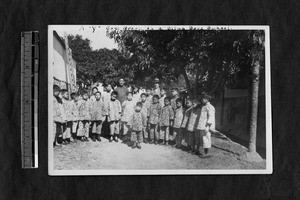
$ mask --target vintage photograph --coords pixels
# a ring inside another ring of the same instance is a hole
[[[272,141],[270,61],[270,39],[268,26],[143,26],[75,25],[48,25],[48,115],[49,175],[130,175],[199,174],[272,174]]]

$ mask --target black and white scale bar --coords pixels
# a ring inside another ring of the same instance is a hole
[[[22,168],[38,168],[38,87],[39,59],[39,33],[35,31],[34,32],[30,31],[31,32],[22,32],[21,35],[21,146],[22,164]]]

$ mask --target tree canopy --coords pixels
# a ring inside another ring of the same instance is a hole
[[[158,77],[165,81],[176,80],[182,76],[185,80],[187,89],[196,96],[201,92],[206,92],[212,94],[218,94],[226,86],[232,86],[239,80],[244,80],[249,75],[251,66],[251,54],[253,54],[253,50],[249,31],[229,30],[198,30],[194,29],[186,30],[137,30],[130,28],[120,29],[119,28],[107,29],[108,36],[115,39],[127,63],[132,66],[133,72],[140,79],[150,80],[154,77]],[[245,86],[248,84],[243,82]]]
[[[78,82],[86,84],[97,81],[107,82],[116,82],[121,77],[125,78],[125,82],[136,83],[144,86],[152,82],[155,76],[167,84],[176,81],[180,79],[184,79],[186,88],[192,95],[196,96],[202,92],[213,94],[219,94],[224,87],[240,87],[249,88],[249,79],[251,71],[251,67],[254,56],[263,58],[265,52],[253,44],[253,38],[259,38],[254,36],[258,34],[263,35],[263,31],[231,30],[198,30],[194,29],[184,30],[152,30],[148,29],[144,30],[138,30],[130,28],[119,29],[117,28],[107,29],[107,36],[112,38],[118,43],[119,49],[110,50],[106,49],[92,50],[89,39],[84,39],[79,35],[68,35],[69,45],[73,52],[73,56],[77,62],[77,72]]]
[[[69,46],[72,50],[73,56],[77,62],[77,81],[80,85],[82,83],[86,85],[89,85],[97,81],[113,83],[117,82],[120,77],[124,77],[125,81],[132,81],[133,77],[133,74],[130,74],[130,66],[126,64],[121,53],[117,49],[110,50],[105,48],[96,50],[92,50],[90,44],[90,40],[84,39],[79,35],[74,36],[69,34],[68,38]]]

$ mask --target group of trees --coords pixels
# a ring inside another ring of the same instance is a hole
[[[259,73],[264,66],[264,30],[198,30],[194,29],[184,30],[150,30],[152,29],[141,30],[130,28],[118,29],[120,28],[111,28],[107,30],[107,36],[114,39],[119,44],[119,49],[110,50],[106,49],[92,50],[88,39],[83,39],[78,35],[68,37],[70,47],[77,62],[78,82],[86,83],[100,80],[115,81],[121,77],[125,78],[127,82],[134,82],[142,84],[146,84],[152,81],[154,77],[158,77],[165,83],[183,78],[187,89],[191,96],[197,97],[200,93],[205,92],[210,94],[219,95],[226,86],[233,86],[237,83],[248,87],[252,98],[250,110],[250,142],[249,146],[250,152],[255,152],[257,116]]]
[[[69,34],[68,38],[69,46],[72,50],[73,56],[77,63],[77,83],[80,85],[90,86],[94,83],[98,81],[107,81],[113,83],[117,82],[119,77],[124,77],[126,81],[132,81],[134,77],[133,78],[133,74],[128,73],[130,68],[131,67],[122,61],[122,53],[115,49],[111,50],[105,48],[103,49],[92,50],[89,39],[84,39],[79,35],[74,36]]]
[[[198,96],[199,92],[204,92],[212,94],[219,94],[225,86],[230,86],[236,83],[237,79],[243,79],[249,75],[252,63],[253,49],[253,35],[257,34],[259,31],[205,30],[198,30],[194,29],[186,30],[136,30],[128,28],[120,29],[115,28],[107,30],[108,36],[115,39],[126,61],[132,68],[134,74],[139,78],[143,80],[148,77],[158,77],[166,82],[183,77],[185,81],[187,89],[192,96]],[[254,52],[262,54],[264,51]],[[244,86],[250,84],[244,82]]]

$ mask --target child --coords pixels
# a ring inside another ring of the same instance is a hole
[[[149,88],[146,89],[146,93],[147,99],[146,100],[149,105],[153,104],[152,103],[153,95],[151,94],[152,90]]]
[[[109,103],[108,106],[108,114],[107,119],[110,125],[110,138],[109,142],[112,142],[113,140],[116,142],[118,142],[118,138],[119,132],[120,127],[119,122],[121,118],[121,111],[122,113],[121,103],[116,99],[118,94],[115,90],[111,94],[111,98]]]
[[[169,137],[169,127],[172,126],[173,126],[174,114],[174,112],[170,104],[170,98],[168,97],[167,96],[164,100],[165,106],[162,108],[160,118],[160,134],[162,139],[163,137],[163,141],[162,144],[168,145]]]
[[[176,143],[175,147],[177,148],[181,148],[182,138],[183,140],[183,135],[180,127],[181,127],[184,115],[183,116],[184,112],[183,107],[182,108],[183,100],[181,98],[177,98],[179,99],[176,99],[176,107],[174,120],[173,129],[174,132],[173,133],[175,137]]]
[[[161,107],[158,102],[159,98],[159,96],[158,95],[154,95],[152,99],[152,103],[149,108],[148,119],[149,117],[148,123],[149,121],[150,129],[150,140],[151,138],[150,144],[155,143],[155,145],[158,144],[158,126],[160,119],[161,111]]]
[[[78,94],[74,92],[72,93],[71,94],[71,98],[72,100],[70,102],[72,109],[71,108],[73,116],[71,131],[72,136],[75,142],[77,139],[77,134],[78,118],[78,109],[77,105],[78,101],[79,97],[78,99]]]
[[[64,113],[62,105],[62,101],[59,96],[60,94],[60,87],[57,85],[53,85],[53,126],[53,146],[61,146],[62,138],[62,123],[66,123],[66,117]]]
[[[73,118],[73,113],[72,109],[73,109],[72,105],[69,100],[69,94],[67,89],[62,89],[61,91],[62,99],[62,103],[63,107],[66,117],[67,122],[63,124],[63,144],[67,144],[71,142],[71,131],[72,123],[74,116]]]
[[[163,87],[160,91],[160,96],[159,103],[161,106],[162,108],[164,105],[164,100],[166,96],[166,91]]]
[[[128,124],[131,128],[132,131],[131,140],[134,143],[132,147],[133,149],[137,147],[137,148],[141,149],[141,147],[140,143],[144,142],[143,141],[143,131],[146,126],[146,120],[147,116],[141,111],[142,107],[142,103],[140,102],[138,102],[135,107],[135,111],[128,122]]]
[[[172,90],[172,94],[171,105],[174,111],[176,108],[176,99],[180,98],[179,97],[179,89],[177,88],[173,88]]]
[[[101,99],[101,94],[99,91],[95,93],[95,95],[96,101],[91,103],[91,113],[92,131],[92,141],[94,141],[95,143],[96,140],[100,142],[101,141],[100,134],[101,136],[102,124],[103,120],[104,122],[104,117],[106,113],[105,108],[104,102]]]
[[[187,123],[190,116],[190,114],[193,108],[193,104],[192,99],[188,98],[186,101],[186,108],[184,112],[184,115],[183,120],[181,126],[181,131],[180,131],[185,140],[185,141],[188,145],[188,138]]]
[[[136,103],[139,102],[140,98],[139,88],[135,86],[133,86],[133,90],[132,94],[133,98],[132,96],[132,101]]]
[[[136,104],[137,103],[132,100],[132,93],[130,92],[128,92],[127,96],[127,100],[124,101],[122,105],[122,112],[121,125],[123,133],[122,138],[123,142],[125,142],[130,139],[130,135],[129,128],[128,124],[127,124],[131,117],[134,112],[134,108]]]
[[[159,96],[159,98],[161,94],[160,89],[160,82],[158,78],[155,78],[154,80],[154,84],[153,95],[155,95],[155,94]]]
[[[111,97],[112,88],[111,84],[107,84],[109,83],[103,85],[105,89],[102,95],[100,96],[102,96],[102,100],[103,100],[105,106],[107,107]]]
[[[92,95],[90,96],[90,100],[91,102],[95,102],[96,100],[95,95],[97,91],[98,93],[98,88],[97,87],[93,87],[92,90]]]
[[[210,103],[211,96],[204,94],[202,97],[201,102],[202,100],[202,105],[199,122],[197,127],[196,138],[198,138],[199,144],[202,139],[202,142],[204,150],[204,155],[200,157],[202,158],[208,158],[210,157],[209,150],[211,147],[211,135],[210,131],[214,131],[215,129],[215,108]],[[200,143],[197,147],[198,150],[200,146]]]
[[[102,96],[102,100],[104,104],[105,108],[105,116],[106,116],[103,122],[102,123],[102,131],[103,131],[105,135],[110,135],[110,126],[108,121],[107,120],[108,110],[108,106],[111,98],[111,94],[113,90],[112,89],[112,85],[109,83],[107,83],[102,86],[104,86],[104,90],[101,96]]]
[[[193,102],[193,108],[191,111],[187,125],[188,138],[188,142],[189,152],[193,154],[199,152],[196,152],[195,147],[195,134],[196,126],[198,125],[198,121],[200,116],[200,112],[201,110],[199,105],[200,103],[198,99],[194,99]]]
[[[82,99],[78,101],[78,105],[77,103],[78,109],[78,115],[79,119],[77,136],[81,137],[81,141],[83,142],[85,141],[89,141],[88,137],[89,137],[90,116],[90,102],[88,99],[88,94],[86,90],[83,90],[82,93]]]
[[[142,93],[141,96],[140,102],[142,106],[141,111],[145,116],[148,116],[150,104],[149,105],[146,101],[146,97],[147,98],[145,93]],[[149,134],[148,125],[147,118],[144,120],[146,120],[145,123],[146,125],[143,130],[143,136],[144,140],[143,138],[144,143],[148,143],[147,139],[149,139],[150,138],[148,132]]]

